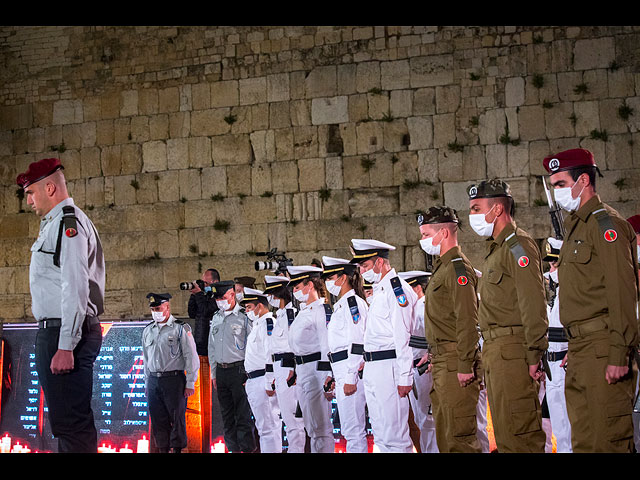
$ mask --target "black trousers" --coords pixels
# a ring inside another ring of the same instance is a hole
[[[48,409],[48,416],[53,435],[58,439],[58,453],[97,453],[97,436],[91,404],[93,385],[93,366],[102,344],[102,337],[100,324],[96,322],[91,325],[85,320],[82,330],[82,338],[74,350],[74,368],[70,373],[53,375],[50,368],[52,358],[57,351],[60,327],[52,327],[38,330],[35,343],[36,367],[40,384],[43,389]]]
[[[171,448],[180,450],[187,447],[186,419],[185,419],[187,399],[184,395],[186,380],[184,372],[180,372],[176,375],[163,377],[150,376],[147,380],[147,398],[154,442],[159,452],[164,453]]]
[[[243,364],[227,368],[216,367],[216,382],[218,399],[220,406],[223,425],[225,444],[230,452],[243,452],[248,453],[256,451],[255,427],[244,384],[247,378]]]

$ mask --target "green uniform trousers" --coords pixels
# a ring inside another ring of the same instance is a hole
[[[577,453],[592,452],[623,453],[633,452],[633,432],[632,415],[634,391],[633,375],[631,367],[626,376],[614,384],[608,385],[605,376],[609,351],[609,335],[607,329],[569,340],[565,392],[568,414],[571,425],[573,451]]]
[[[460,386],[457,378],[458,368],[458,358],[455,350],[447,353],[434,355],[432,361],[432,370],[433,384],[430,392],[433,414],[436,426],[435,431],[439,453],[481,453],[481,447],[477,438],[477,421],[476,412],[480,388],[480,384],[478,379],[464,388]]]
[[[485,372],[485,381],[497,449],[501,453],[544,453],[546,436],[542,429],[541,406],[538,397],[538,384],[529,376],[524,335],[514,334],[486,340],[483,345],[482,359]]]

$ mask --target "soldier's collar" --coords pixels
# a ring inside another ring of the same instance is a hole
[[[63,207],[68,206],[74,206],[73,198],[69,197],[61,201],[50,210],[44,217],[45,221],[50,221],[62,213]]]
[[[502,245],[502,244],[505,240],[507,236],[516,231],[516,226],[515,222],[511,221],[510,223],[506,225],[500,233],[500,234],[492,241],[498,245]]]
[[[460,256],[461,250],[459,245],[456,245],[446,252],[440,257],[440,259],[443,264],[448,262],[453,258],[459,256]]]
[[[591,216],[592,212],[596,210],[601,203],[601,199],[597,193],[595,196],[590,199],[581,207],[575,212],[574,211],[575,215],[579,217],[582,221],[586,222],[589,217]]]

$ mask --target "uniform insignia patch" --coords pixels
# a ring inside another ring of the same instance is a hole
[[[457,283],[462,286],[466,285],[468,283],[468,279],[466,276],[462,275],[457,278]]]
[[[67,228],[65,231],[66,236],[71,238],[72,237],[76,236],[78,232],[77,231],[76,229],[72,228]]]
[[[519,266],[524,268],[524,267],[528,266],[529,262],[529,258],[526,256],[521,256],[518,260],[518,264]]]
[[[614,242],[617,238],[617,232],[613,229],[609,229],[604,232],[604,238],[608,243]]]

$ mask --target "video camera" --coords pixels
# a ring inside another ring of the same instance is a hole
[[[286,273],[286,266],[293,266],[293,260],[286,257],[286,252],[278,252],[277,248],[274,248],[267,252],[256,252],[256,256],[267,256],[267,261],[255,261],[255,271],[266,270],[270,270],[279,273]]]

